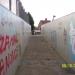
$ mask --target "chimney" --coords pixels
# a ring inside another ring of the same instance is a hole
[[[45,18],[45,21],[47,21],[47,18]]]

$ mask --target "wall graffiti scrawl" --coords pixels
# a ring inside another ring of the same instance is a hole
[[[72,53],[75,54],[75,28],[73,22],[71,20],[70,25],[70,29],[69,33],[70,39],[70,43],[72,48],[70,49],[72,49]]]
[[[8,10],[1,5],[0,6],[0,75],[14,75],[17,68],[20,63],[21,59],[25,49],[25,47],[27,44],[30,34],[30,25],[28,24],[20,18],[18,17]]]
[[[16,27],[15,23],[15,19],[18,17],[16,17],[8,11],[6,10],[2,7],[0,7],[0,75],[9,75],[7,73],[15,62],[16,62],[19,55],[18,56],[18,51],[20,50],[16,50],[19,48],[17,48],[18,44],[18,41],[16,28],[15,25]]]
[[[6,56],[5,56],[1,58],[0,59],[0,75],[5,75],[5,74],[10,66],[11,66],[16,59],[18,55],[17,52],[17,46],[16,48],[18,41],[16,35],[11,36],[11,37],[8,35],[3,35],[5,36],[0,36],[0,55],[3,55],[3,53],[7,53]],[[10,50],[10,51],[9,52],[9,50]]]

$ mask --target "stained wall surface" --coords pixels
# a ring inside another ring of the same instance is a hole
[[[41,30],[42,35],[43,35],[48,42],[54,49],[55,50],[59,53],[59,54],[66,62],[71,63],[75,63],[75,13],[72,13],[70,14],[57,19],[52,22],[48,23],[44,25],[42,25]]]
[[[17,68],[21,61],[21,58],[23,54],[27,44],[28,40],[30,36],[30,32],[31,28],[30,30],[30,25],[20,18],[14,14],[12,13],[4,7],[1,5],[0,6],[0,75],[14,75]]]

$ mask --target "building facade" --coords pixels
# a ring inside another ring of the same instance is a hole
[[[9,10],[16,14],[17,10],[16,11],[17,6],[16,8],[16,2],[19,0],[0,0],[0,4],[2,5]]]
[[[39,24],[38,25],[38,29],[42,30],[41,29],[41,26],[49,22],[51,22],[49,19],[48,21],[46,17],[45,20],[40,20]]]
[[[25,13],[25,11],[20,0],[0,0],[0,4],[2,5],[9,10],[15,14],[20,17],[28,23],[29,23],[29,17],[27,13],[26,11]]]

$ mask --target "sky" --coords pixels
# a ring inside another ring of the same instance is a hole
[[[34,20],[35,24],[35,26],[37,26],[40,20],[44,20],[46,17],[48,20],[52,20],[54,14],[56,16],[55,19],[56,19],[63,16],[67,15],[73,12],[75,12],[75,0],[21,0],[23,6],[26,12],[30,12]]]

